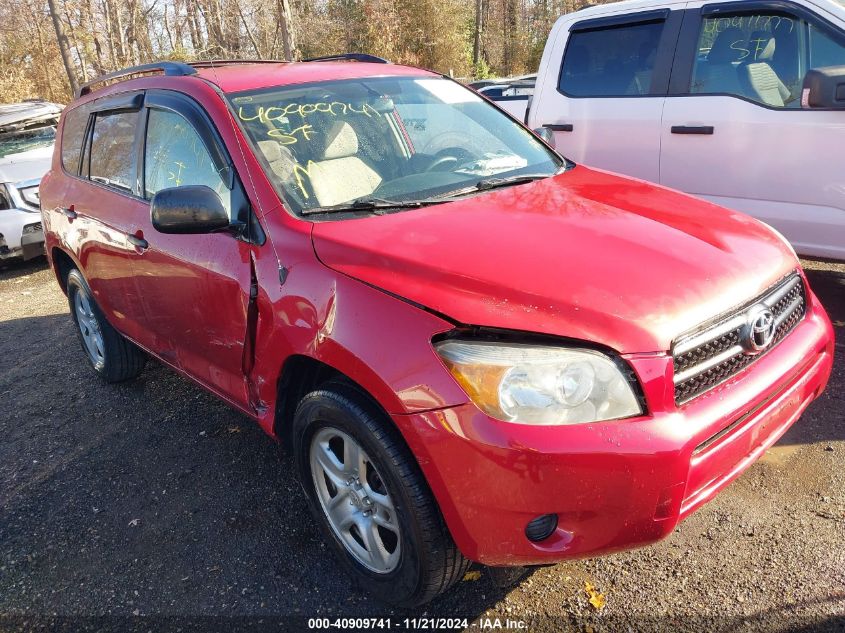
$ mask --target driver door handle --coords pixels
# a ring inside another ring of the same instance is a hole
[[[568,132],[572,132],[574,129],[574,125],[570,123],[566,123],[562,124],[546,124],[542,126],[553,131]]]
[[[694,135],[692,134],[701,135],[714,135],[714,126],[671,126],[671,133],[675,134]]]
[[[130,234],[126,236],[128,242],[137,248],[143,250],[149,248],[149,243],[144,238],[134,235]]]

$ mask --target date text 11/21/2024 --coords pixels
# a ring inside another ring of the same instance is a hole
[[[524,620],[494,617],[484,617],[472,622],[467,618],[422,617],[397,619],[387,618],[308,618],[308,630],[417,630],[459,631],[470,628],[484,631],[491,630],[528,630],[528,623]]]

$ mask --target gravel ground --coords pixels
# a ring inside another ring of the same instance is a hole
[[[712,502],[681,524],[666,541],[641,550],[538,569],[517,584],[502,588],[491,570],[482,569],[426,609],[399,612],[373,601],[351,584],[314,532],[303,496],[277,446],[248,419],[154,362],[130,385],[105,386],[87,369],[71,324],[65,299],[42,259],[0,270],[0,435],[0,630],[306,630],[308,617],[391,617],[393,627],[414,628],[405,618],[440,617],[466,618],[469,631],[498,626],[533,631],[702,630],[845,630],[845,446],[842,343],[828,391],[766,456]],[[845,265],[806,262],[812,285],[828,309],[841,337],[845,323]],[[590,605],[584,583],[591,583],[607,600],[603,610]]]

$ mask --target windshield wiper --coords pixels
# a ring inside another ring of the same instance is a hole
[[[556,174],[524,174],[501,178],[497,178],[493,177],[482,179],[473,185],[456,190],[443,194],[442,198],[450,198],[461,195],[503,187],[523,184],[550,177]]]
[[[430,205],[445,203],[447,200],[437,198],[416,200],[398,201],[385,199],[374,197],[363,197],[352,201],[329,206],[304,209],[299,212],[303,215],[307,215],[354,211],[374,211],[394,209],[417,208]]]
[[[549,177],[549,174],[525,174],[502,178],[497,178],[493,177],[480,180],[475,186],[475,189],[481,191],[506,186],[516,185],[531,182]]]
[[[304,209],[300,211],[300,215],[312,215],[330,213],[357,211],[371,211],[376,212],[385,210],[398,209],[416,208],[449,202],[456,196],[500,187],[517,185],[547,178],[555,174],[525,174],[502,178],[488,178],[480,180],[475,184],[467,187],[430,198],[401,201],[391,200],[367,196],[351,201],[329,206]]]

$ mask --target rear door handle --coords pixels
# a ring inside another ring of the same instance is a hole
[[[58,208],[59,212],[66,216],[67,218],[72,220],[77,218],[78,216],[74,209],[73,205],[69,206],[71,207],[65,208]]]
[[[135,235],[130,234],[126,236],[127,240],[134,246],[139,249],[143,250],[149,248],[149,243],[144,239]]]
[[[710,135],[714,134],[714,126],[671,126],[671,133],[676,134],[683,134],[690,135],[694,134],[699,135]]]
[[[542,126],[553,131],[568,132],[572,132],[574,129],[574,125],[570,123],[563,124],[546,124]]]

